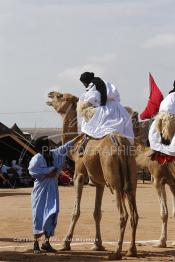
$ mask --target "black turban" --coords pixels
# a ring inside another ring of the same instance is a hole
[[[90,72],[87,72],[83,73],[80,77],[80,81],[84,83],[88,86],[91,83],[96,86],[96,90],[98,90],[100,92],[101,96],[101,106],[105,106],[106,104],[107,98],[107,94],[106,85],[105,83],[101,78],[97,77],[94,76],[94,73]]]
[[[175,92],[175,80],[173,84],[173,88],[169,93],[169,94]]]
[[[80,81],[88,85],[89,85],[94,78],[94,73],[92,72],[83,72],[85,73],[81,74],[80,79]]]
[[[41,136],[43,137],[38,137],[40,138],[36,139],[35,144],[35,148],[38,152],[42,153],[44,149],[45,152],[45,150],[48,151],[47,149],[49,149],[49,141],[47,136]]]
[[[48,136],[43,136],[36,139],[35,143],[35,147],[36,151],[42,154],[46,161],[48,167],[49,166],[53,166],[53,158],[52,154],[49,150],[50,145],[49,141]]]
[[[107,101],[107,91],[105,82],[100,78],[98,77],[94,77],[94,80],[93,78],[92,83],[96,86],[96,90],[98,90],[100,92],[101,96],[101,106],[105,106]]]

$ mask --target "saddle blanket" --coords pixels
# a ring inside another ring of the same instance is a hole
[[[157,161],[160,165],[163,165],[169,162],[175,161],[175,156],[172,156],[164,154],[160,152],[156,152],[151,156],[151,160],[153,161]]]

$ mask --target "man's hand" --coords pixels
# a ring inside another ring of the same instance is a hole
[[[45,177],[49,178],[56,177],[57,173],[55,170],[53,171],[45,176]]]
[[[151,149],[149,149],[145,154],[146,157],[152,157],[156,151],[155,151]]]

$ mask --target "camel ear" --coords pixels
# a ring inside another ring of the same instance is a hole
[[[138,117],[138,112],[134,111],[133,110],[132,116],[133,118]]]
[[[71,94],[65,93],[63,95],[64,100],[67,101],[71,101],[73,96]]]
[[[79,100],[79,98],[75,96],[72,97],[74,98],[72,98],[74,103],[77,103]]]
[[[72,96],[70,100],[69,100],[71,104],[72,104],[75,109],[77,108],[77,104],[79,100],[76,96]]]

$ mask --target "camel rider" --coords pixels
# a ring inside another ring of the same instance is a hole
[[[100,78],[94,76],[94,73],[88,72],[84,72],[80,77],[80,81],[85,85],[86,91],[80,96],[78,104],[77,110],[82,119],[81,127],[81,131],[91,137],[98,139],[103,137],[113,132],[117,132],[126,137],[133,142],[134,138],[134,134],[133,129],[131,117],[127,111],[120,103],[120,96],[116,88],[113,84],[104,81]]]
[[[175,157],[175,81],[173,90],[170,91],[168,96],[162,101],[160,105],[159,112],[151,126],[149,133],[149,137],[150,147],[153,150],[157,152],[161,152],[161,153],[166,155]]]

